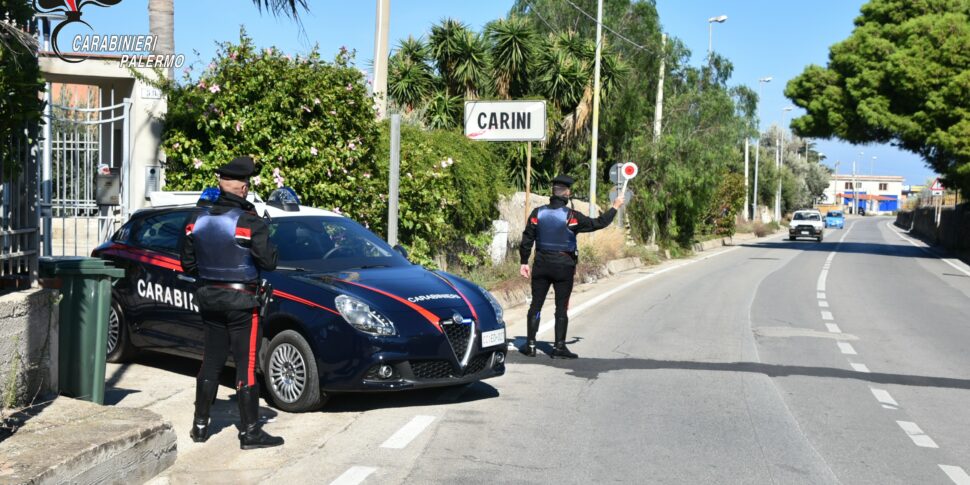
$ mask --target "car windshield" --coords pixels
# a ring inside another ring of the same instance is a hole
[[[795,213],[793,219],[793,220],[806,221],[820,221],[820,216],[816,213]]]
[[[843,213],[839,211],[831,211],[826,215],[829,217],[843,217]]]
[[[373,233],[351,220],[339,217],[307,216],[273,220],[269,225],[271,240],[277,245],[279,253],[279,269],[293,269],[311,271],[329,272],[378,267],[404,266],[412,264],[400,254]]]

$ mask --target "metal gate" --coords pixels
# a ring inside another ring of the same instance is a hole
[[[48,84],[46,118],[43,141],[43,160],[41,180],[43,254],[54,256],[66,255],[87,256],[98,245],[108,239],[128,215],[129,115],[131,103],[128,98],[116,103],[113,88],[107,95],[100,92],[97,100],[70,100],[65,104],[52,104],[51,84]],[[105,100],[109,106],[98,107]]]
[[[37,158],[37,126],[35,122],[25,127],[24,132],[15,136],[10,140],[0,140],[0,295],[13,291],[29,288],[37,272],[38,242],[38,216],[36,202],[38,169]]]

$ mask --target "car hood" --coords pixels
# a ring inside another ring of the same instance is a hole
[[[389,304],[394,307],[402,306],[416,311],[427,310],[440,316],[451,316],[453,311],[479,305],[482,298],[475,289],[459,281],[455,281],[442,274],[430,271],[418,265],[401,267],[376,268],[327,273],[298,275],[293,278],[327,289],[336,294],[347,294],[375,304],[379,308],[384,308]]]

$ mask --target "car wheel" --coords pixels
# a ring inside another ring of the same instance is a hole
[[[289,412],[305,412],[320,409],[327,401],[327,395],[321,392],[315,358],[309,345],[300,333],[292,330],[286,330],[276,335],[271,341],[267,350],[264,368],[264,374],[267,390],[277,408]]]
[[[113,363],[123,363],[132,359],[137,352],[130,340],[128,327],[125,321],[124,315],[119,303],[112,298],[108,316],[107,329],[106,360]]]
[[[789,236],[789,241],[795,241],[796,239],[796,237],[794,236]]]
[[[823,236],[819,236],[818,235],[817,240],[819,243],[823,242]]]

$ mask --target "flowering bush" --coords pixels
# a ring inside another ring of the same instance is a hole
[[[215,184],[214,169],[235,157],[248,154],[256,161],[258,174],[252,178],[253,190],[265,198],[274,189],[285,184],[295,188],[305,204],[340,211],[365,224],[386,218],[386,206],[375,202],[373,197],[361,195],[387,192],[386,182],[372,176],[377,170],[374,154],[378,133],[371,99],[367,95],[363,74],[352,66],[352,54],[342,48],[332,63],[322,61],[316,49],[305,57],[291,58],[274,48],[257,49],[243,31],[238,44],[222,43],[214,60],[195,82],[191,82],[191,70],[187,68],[182,84],[169,92],[169,106],[163,143],[166,154],[166,190],[197,190]]]

